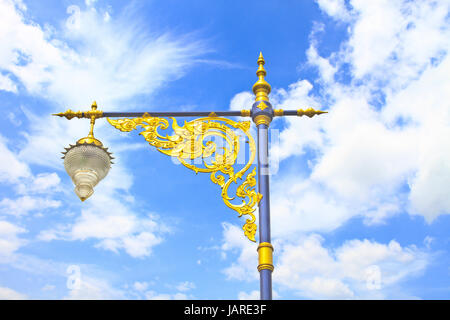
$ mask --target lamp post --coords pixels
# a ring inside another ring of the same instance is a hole
[[[265,61],[261,52],[258,59],[257,80],[252,89],[255,95],[255,101],[250,109],[238,111],[188,112],[104,112],[97,109],[96,101],[88,112],[68,110],[54,115],[68,118],[89,118],[91,126],[88,136],[77,141],[76,145],[70,145],[63,154],[65,168],[75,185],[75,192],[83,202],[91,195],[96,184],[106,176],[112,163],[112,155],[93,134],[95,119],[106,117],[108,122],[120,131],[127,132],[140,128],[144,130],[140,132],[148,143],[162,153],[178,159],[185,167],[198,173],[209,173],[212,182],[220,186],[222,199],[226,205],[237,212],[240,217],[244,215],[248,216],[242,228],[246,237],[254,243],[257,227],[254,213],[259,206],[259,221],[258,270],[260,274],[260,300],[272,300],[273,247],[271,243],[270,228],[269,156],[268,129],[273,118],[283,116],[312,116],[327,112],[311,109],[285,110],[273,108],[269,100],[270,86],[265,79],[266,73],[264,67]],[[248,160],[241,169],[236,168],[237,157],[241,147],[241,136],[249,146],[250,155]],[[226,117],[250,117],[257,127],[257,143],[250,134],[251,121],[235,121]],[[179,117],[201,117],[180,126],[175,119]],[[171,117],[173,135],[164,135],[159,131],[168,129],[170,121],[165,117]],[[225,147],[218,148],[216,142],[212,141],[212,137],[223,139]],[[236,192],[231,197],[229,193],[231,184],[237,184]],[[253,165],[256,155],[258,171]],[[255,189],[257,174],[258,190]],[[240,197],[241,203],[236,202]],[[109,119],[127,117],[122,119]]]

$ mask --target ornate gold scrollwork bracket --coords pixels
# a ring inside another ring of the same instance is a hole
[[[250,121],[239,122],[224,118],[218,117],[214,115],[185,122],[183,126],[179,126],[175,118],[171,118],[174,135],[163,135],[158,131],[168,129],[169,125],[168,119],[155,117],[144,114],[143,117],[128,119],[106,119],[110,124],[121,131],[128,132],[133,130],[140,126],[143,130],[140,134],[161,153],[177,158],[183,165],[196,173],[201,172],[210,173],[211,181],[221,187],[221,195],[225,204],[230,208],[238,212],[239,216],[249,215],[243,227],[245,236],[255,243],[255,234],[257,229],[254,212],[261,198],[261,194],[257,193],[255,189],[256,183],[256,168],[247,174],[246,173],[253,164],[256,153],[255,143],[250,133]],[[237,162],[241,139],[240,131],[245,135],[245,142],[249,145],[250,155],[244,166],[236,172],[234,166]],[[238,184],[234,196],[229,196],[229,188],[232,183]],[[218,137],[224,144],[220,146],[215,141]],[[235,203],[235,198],[240,198],[242,203]],[[242,183],[238,182],[246,175]]]

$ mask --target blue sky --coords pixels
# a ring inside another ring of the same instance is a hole
[[[60,151],[88,133],[89,121],[76,119],[70,121],[50,116],[57,111],[87,109],[94,99],[103,111],[228,110],[249,109],[254,99],[250,89],[256,80],[257,58],[261,50],[266,60],[267,80],[272,86],[271,101],[275,108],[292,109],[312,107],[330,111],[321,117],[276,119],[271,123],[271,210],[275,270],[273,276],[274,299],[448,299],[450,290],[449,248],[450,204],[450,111],[449,1],[364,1],[360,0],[276,1],[37,1],[0,0],[0,99],[2,111],[0,139],[0,299],[257,299],[259,295],[256,244],[248,241],[240,230],[244,221],[223,204],[218,186],[210,182],[209,175],[196,174],[153,149],[135,132],[121,133],[102,120],[96,122],[95,135],[114,153],[116,160],[107,177],[96,186],[94,195],[83,203],[74,195],[72,182],[64,170]]]

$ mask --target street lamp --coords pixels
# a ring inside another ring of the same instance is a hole
[[[95,115],[91,115],[91,122],[90,131],[87,137],[82,138],[77,141],[76,145],[69,145],[65,152],[63,152],[64,166],[68,174],[71,178],[75,186],[75,192],[82,202],[84,201],[92,195],[94,191],[93,189],[108,173],[112,163],[111,161],[113,158],[107,148],[103,147],[102,142],[94,137],[93,132],[95,121]],[[97,106],[95,100],[92,106],[92,111],[96,112]]]
[[[221,187],[221,196],[226,206],[234,210],[241,216],[248,216],[242,228],[246,237],[254,243],[257,229],[254,213],[259,206],[259,221],[258,270],[260,274],[260,296],[263,301],[272,299],[273,245],[271,245],[270,228],[269,156],[268,129],[273,118],[283,116],[304,116],[313,117],[327,112],[311,109],[313,108],[293,110],[274,109],[269,101],[270,86],[265,79],[266,73],[264,67],[265,61],[261,52],[258,59],[257,81],[252,88],[255,95],[255,101],[250,109],[238,111],[192,112],[101,112],[94,101],[90,110],[85,112],[68,110],[54,115],[68,118],[91,118],[90,135],[77,141],[76,145],[65,148],[64,165],[75,186],[75,192],[83,202],[92,195],[94,186],[107,175],[113,158],[100,141],[93,136],[93,130],[96,119],[106,117],[108,122],[117,129],[124,132],[129,132],[138,128],[143,129],[140,133],[148,143],[162,153],[175,158],[187,168],[197,173],[209,173],[211,181]],[[242,136],[250,151],[250,156],[242,168],[237,168],[237,161]],[[257,140],[256,144],[250,132],[251,121],[235,121],[226,117],[250,117],[257,126]],[[200,117],[180,125],[176,122],[176,117]],[[173,133],[164,135],[160,132],[169,129],[169,120],[165,117],[171,117]],[[225,147],[220,147],[210,138],[220,138],[223,142]],[[229,194],[233,184],[238,185],[234,193]],[[257,172],[253,164],[257,154]],[[121,117],[129,117],[121,119],[109,119]],[[254,189],[258,180],[258,190]]]

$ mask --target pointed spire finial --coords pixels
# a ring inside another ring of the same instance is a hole
[[[258,65],[262,64],[263,66],[265,63],[265,62],[264,58],[262,54],[262,53],[261,51],[257,61]]]
[[[253,91],[256,96],[255,101],[259,101],[263,100],[265,101],[269,101],[268,95],[271,91],[271,87],[264,78],[266,75],[266,71],[264,68],[265,61],[261,51],[260,54],[258,58],[257,63],[259,66],[256,73],[259,79],[258,80],[254,85],[253,87]]]

